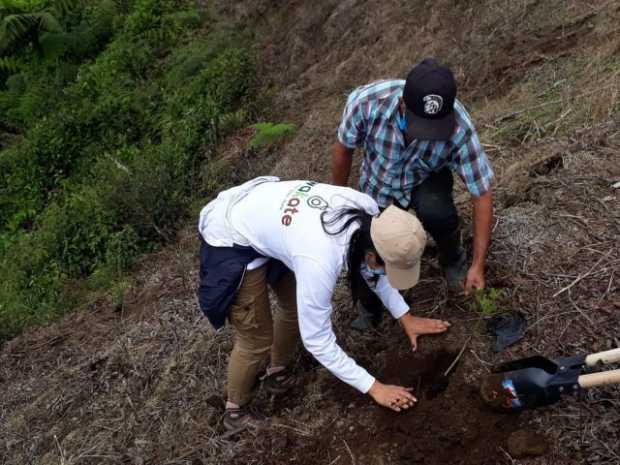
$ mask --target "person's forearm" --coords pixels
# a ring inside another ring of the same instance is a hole
[[[352,161],[352,157],[354,150],[346,147],[339,142],[336,142],[332,148],[332,162],[331,166],[332,170],[332,176],[331,180],[332,184],[340,186],[347,186],[351,169]]]
[[[410,308],[409,310],[401,315],[397,320],[402,327],[406,326],[406,325],[413,317],[413,315],[411,313]]]
[[[488,249],[490,244],[492,231],[493,219],[493,205],[492,192],[490,191],[479,197],[473,198],[474,240],[474,246],[472,266],[484,268]]]

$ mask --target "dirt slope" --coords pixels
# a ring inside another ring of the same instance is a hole
[[[447,295],[431,247],[424,260],[422,281],[410,295],[414,312],[448,318],[455,324],[448,335],[421,341],[420,353],[411,355],[397,325],[387,320],[373,333],[358,335],[346,329],[353,316],[346,288],[338,288],[334,320],[341,345],[365,366],[393,382],[414,383],[422,400],[416,410],[400,416],[383,410],[334,379],[303,352],[298,355],[300,384],[291,395],[275,400],[258,391],[257,403],[272,419],[256,436],[225,437],[220,423],[224,374],[232,337],[228,328],[216,334],[200,316],[194,293],[197,267],[194,229],[181,233],[176,244],[144,260],[122,308],[106,298],[54,325],[24,334],[1,348],[0,357],[0,464],[281,464],[370,465],[455,463],[466,464],[620,464],[620,391],[613,387],[591,391],[581,400],[569,399],[554,407],[507,418],[481,409],[473,388],[492,363],[537,352],[562,355],[619,347],[620,191],[611,186],[620,179],[620,76],[619,1],[464,0],[276,2],[261,0],[250,2],[220,2],[216,14],[256,31],[266,87],[271,87],[276,104],[268,111],[271,121],[294,121],[301,127],[295,139],[275,153],[274,173],[287,178],[328,179],[328,155],[348,90],[377,78],[402,77],[414,61],[432,54],[455,68],[461,85],[460,97],[469,108],[498,176],[496,225],[489,260],[488,285],[503,290],[496,307],[526,313],[529,331],[525,340],[499,356],[491,351],[483,317],[464,298]],[[541,458],[516,461],[507,452],[507,436],[518,427],[546,436],[551,449]],[[433,394],[426,389],[445,362],[436,353],[455,353],[470,335],[471,341],[446,390]],[[243,155],[243,163],[254,163],[243,150],[247,133],[241,133],[221,149]],[[458,198],[466,222],[470,216],[466,195]]]

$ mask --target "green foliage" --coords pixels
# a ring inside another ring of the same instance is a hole
[[[39,218],[36,235],[62,271],[70,277],[78,277],[85,276],[91,273],[98,262],[102,261],[106,254],[109,237],[113,234],[116,223],[115,212],[111,210],[103,208],[96,191],[87,187],[78,192],[70,194],[61,200],[48,206]]]
[[[10,74],[15,73],[19,70],[22,65],[22,63],[19,59],[14,57],[7,56],[5,57],[0,57],[0,72],[5,72],[3,73]]]
[[[20,2],[4,0],[0,6],[0,53],[5,53],[12,50],[23,49],[31,44],[40,51],[41,43],[41,37],[46,33],[57,33],[62,32],[61,17],[69,12],[75,6],[73,2],[66,0],[57,0],[49,5],[45,2],[38,3],[32,2]]]
[[[48,64],[55,63],[61,58],[77,60],[96,55],[112,36],[118,16],[117,6],[115,0],[89,1],[85,4],[82,0],[55,0],[36,2],[18,2],[14,1],[3,1],[0,13],[0,77],[17,71],[15,64],[24,61],[36,61],[42,59]]]
[[[106,208],[117,210],[119,223],[129,226],[145,241],[165,241],[174,237],[174,232],[185,211],[187,182],[189,173],[185,170],[186,154],[171,146],[163,145],[150,145],[140,150],[135,148],[127,165],[121,165],[118,160],[106,160],[99,163],[97,179],[101,186],[99,195]]]
[[[202,144],[215,144],[219,135],[231,126],[221,125],[221,121],[230,119],[231,111],[244,106],[246,98],[250,96],[250,90],[255,84],[253,71],[253,63],[247,51],[239,48],[227,48],[218,55],[210,59],[207,66],[182,80],[182,84],[175,89],[170,88],[165,97],[166,109],[163,116],[161,130],[165,143],[179,145],[184,151],[193,152]],[[186,67],[186,62],[182,62],[172,67],[170,73],[163,78],[171,83],[171,76],[179,75],[179,68]],[[193,161],[189,159],[185,169],[192,169]]]
[[[193,9],[188,9],[188,2],[180,0],[136,0],[134,7],[134,12],[127,20],[125,24],[125,31],[131,36],[144,39],[152,45],[163,46],[168,44],[184,30],[188,27],[197,27],[200,23],[200,18],[197,11]]]
[[[256,74],[253,61],[241,38],[228,31],[199,36],[198,27],[204,27],[190,0],[139,0],[122,2],[107,0],[84,3],[79,12],[59,9],[59,2],[33,2],[28,11],[54,11],[62,20],[63,31],[38,35],[45,55],[22,50],[20,66],[0,85],[0,125],[22,133],[19,142],[0,152],[0,340],[29,325],[43,323],[63,312],[74,300],[70,290],[78,281],[87,283],[89,289],[113,289],[121,307],[129,269],[138,255],[174,237],[195,197],[206,193],[225,177],[225,169],[215,162],[210,169],[212,152],[220,136],[251,119]]]
[[[269,146],[281,141],[286,138],[291,137],[296,132],[297,128],[294,124],[284,123],[273,123],[268,122],[264,123],[258,123],[253,126],[255,133],[249,143],[249,148],[254,149]]]
[[[186,45],[173,50],[170,56],[167,60],[167,72],[164,80],[167,90],[174,90],[178,88],[195,77],[206,68],[210,61],[217,57],[222,51],[230,47],[230,44],[238,43],[242,43],[243,39],[236,32],[225,30],[213,33],[203,39],[194,40]]]
[[[14,334],[26,326],[35,323],[48,321],[53,309],[53,302],[57,298],[62,280],[62,276],[56,264],[52,261],[44,245],[38,243],[33,236],[26,234],[20,234],[3,257],[0,269],[0,340]]]
[[[484,316],[492,316],[502,312],[498,307],[498,300],[504,296],[504,291],[494,288],[488,288],[486,289],[476,289],[473,296],[473,300],[470,305],[476,311],[480,313]]]

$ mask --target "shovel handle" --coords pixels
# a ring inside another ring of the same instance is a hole
[[[620,384],[620,369],[619,369],[609,371],[589,374],[578,376],[578,382],[579,386],[583,388],[588,388],[612,384]]]
[[[600,362],[607,364],[616,362],[620,362],[620,348],[616,348],[618,349],[613,349],[588,355],[585,360],[586,366],[593,366]]]

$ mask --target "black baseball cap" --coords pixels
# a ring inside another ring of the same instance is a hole
[[[454,130],[455,124],[454,106],[457,90],[454,75],[450,69],[441,65],[433,58],[427,58],[422,61],[411,70],[407,76],[403,92],[403,99],[407,108],[407,135],[411,138],[427,140],[449,140]]]

